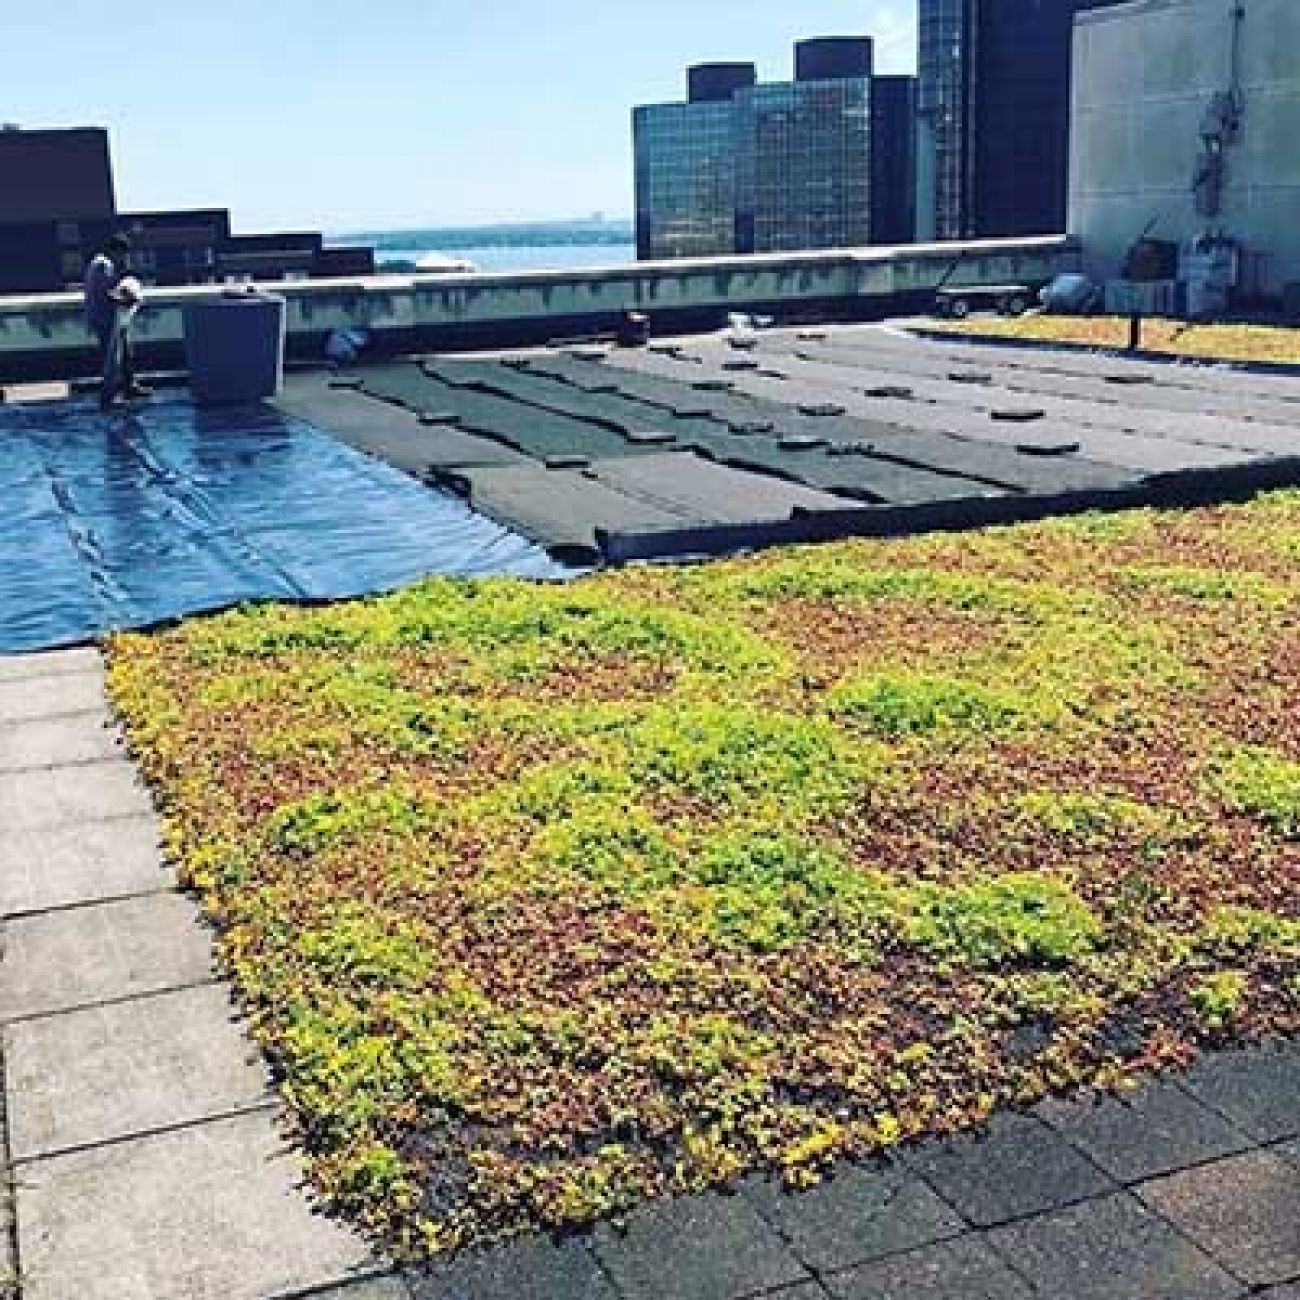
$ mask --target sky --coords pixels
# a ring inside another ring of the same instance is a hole
[[[229,206],[238,230],[318,228],[331,232],[591,215],[628,216],[632,211],[631,106],[683,97],[687,65],[714,60],[755,60],[764,80],[789,79],[795,40],[814,35],[874,35],[878,72],[912,72],[915,64],[915,0],[318,0],[49,0],[4,5],[0,76],[0,119],[31,127],[102,125],[110,129],[120,209]]]

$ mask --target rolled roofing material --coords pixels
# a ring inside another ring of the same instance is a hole
[[[364,392],[382,400],[401,402],[408,410],[447,409],[459,416],[461,429],[492,438],[537,460],[573,455],[594,459],[623,454],[638,454],[638,450],[618,433],[593,422],[543,409],[526,407],[510,399],[465,383],[456,387],[410,363],[368,369],[364,377]]]
[[[431,469],[468,465],[502,465],[528,463],[527,457],[497,441],[460,431],[444,419],[430,425],[410,412],[355,391],[334,391],[315,376],[291,376],[273,405],[287,414],[311,422],[352,446],[421,478]]]
[[[335,599],[387,590],[431,573],[500,574],[554,578],[566,573],[541,550],[450,497],[432,492],[403,474],[265,406],[201,412],[184,401],[158,401],[106,418],[92,402],[0,408],[0,489],[6,496],[5,520],[0,525],[0,652],[42,649],[92,640],[113,628],[141,627],[246,601]]]
[[[953,383],[948,367],[932,363],[904,362],[912,379],[912,397],[942,407],[988,410],[1023,404],[1043,407],[1044,419],[1148,437],[1278,455],[1291,454],[1297,444],[1296,426],[1300,421],[1300,409],[1289,411],[1287,404],[1271,403],[1264,409],[1237,402],[1220,402],[1218,411],[1207,410],[1202,398],[1186,390],[1159,388],[1144,394],[1149,400],[1137,405],[1128,401],[1132,388],[1117,390],[1100,379],[1047,375],[1032,377],[1027,384],[1016,371],[1000,371],[990,384]],[[886,398],[890,396],[878,382],[884,365],[897,364],[893,357],[863,359],[828,348],[824,354],[801,352],[802,364],[795,374],[805,382],[824,384],[831,393],[859,391],[870,397]],[[1170,400],[1173,406],[1161,405],[1162,398]]]
[[[625,494],[583,470],[552,470],[531,466],[502,468],[468,468],[454,473],[473,506],[558,554],[568,555],[573,561],[594,562],[598,557],[595,539],[597,529],[652,529],[683,526],[691,517]]]
[[[832,388],[811,374],[805,380],[776,383],[751,374],[737,376],[738,391],[773,402],[812,403],[823,399],[829,390],[842,400],[854,416],[890,423],[899,428],[954,435],[973,443],[999,443],[1015,447],[1015,431],[987,419],[987,396],[992,390],[977,386],[964,390],[978,396],[969,406],[928,402],[893,402],[854,394],[841,384]],[[1132,471],[1159,472],[1188,467],[1211,467],[1240,463],[1246,448],[1204,444],[1168,436],[1167,429],[1146,435],[1056,419],[1044,422],[1054,435],[1078,439],[1084,456],[1091,461]],[[638,355],[620,363],[661,374],[667,366],[681,364]]]
[[[1006,390],[1088,405],[1094,409],[1082,418],[1096,419],[1108,407],[1222,417],[1234,421],[1253,420],[1287,426],[1296,420],[1296,399],[1278,391],[1274,376],[1242,376],[1211,367],[1144,364],[1121,356],[1109,356],[1100,370],[1094,366],[1068,368],[1075,354],[1090,362],[1098,359],[1090,354],[1048,353],[1056,362],[1049,368],[1030,368],[1021,364],[1036,353],[1000,347],[984,364],[996,370],[997,383]],[[801,342],[790,331],[777,331],[762,337],[763,351],[779,360],[789,355],[830,367],[867,371],[869,385],[878,386],[882,378],[943,381],[954,365],[971,359],[962,352],[972,345],[943,343],[873,328],[836,330],[824,344]],[[1223,391],[1215,385],[1185,386],[1179,377],[1190,372],[1252,382]],[[695,341],[682,353],[687,359],[719,350],[715,340]],[[1114,383],[1115,375],[1130,375],[1130,367],[1138,367],[1142,382],[1136,386]]]
[[[948,365],[978,365],[997,370],[1012,369],[1042,374],[1086,375],[1100,379],[1119,373],[1148,375],[1158,386],[1198,390],[1213,394],[1226,394],[1300,402],[1300,376],[1250,373],[1210,361],[1161,362],[1125,356],[1121,353],[1078,349],[989,344],[955,338],[918,338],[873,328],[837,330],[828,336],[827,347],[865,349],[876,355],[889,351],[913,354],[920,348],[945,359]]]
[[[663,455],[603,462],[592,466],[588,475],[642,501],[658,504],[676,514],[703,522],[736,523],[788,518],[796,510],[815,512],[844,509],[847,503],[839,497],[766,474],[716,464],[691,453],[672,453]]]

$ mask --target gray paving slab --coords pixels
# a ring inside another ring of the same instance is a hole
[[[1004,1112],[992,1120],[987,1135],[958,1137],[925,1144],[905,1156],[906,1163],[972,1224],[983,1227],[1059,1207],[1115,1190],[1115,1182],[1047,1125],[1030,1116]]]
[[[6,774],[0,782],[0,823],[9,833],[80,826],[102,820],[152,814],[151,801],[132,764],[124,760],[112,760],[59,768],[31,770]]]
[[[1256,1294],[1258,1300],[1300,1300],[1300,1282],[1275,1288],[1269,1288]]]
[[[0,965],[0,1021],[31,1017],[199,984],[215,977],[211,935],[200,923],[194,903],[176,893],[158,893],[125,900],[22,917],[5,926],[4,961]]]
[[[1300,1166],[1300,1140],[1295,1140],[1290,1142],[1284,1143],[1272,1148],[1273,1152],[1281,1158],[1288,1161],[1294,1165]]]
[[[56,1152],[104,1143],[268,1104],[270,1099],[265,1071],[234,1017],[228,990],[222,984],[204,986],[15,1023],[4,1029],[4,1052],[11,1155],[18,1163]]]
[[[102,672],[96,667],[83,671],[27,677],[0,678],[0,727],[34,720],[98,710],[106,716],[107,707]]]
[[[1035,1113],[1119,1182],[1132,1182],[1238,1152],[1251,1145],[1250,1138],[1171,1081],[1149,1081],[1127,1096],[1065,1101],[1053,1098],[1037,1107]]]
[[[42,718],[9,725],[0,724],[0,774],[27,769],[101,761],[121,757],[124,751],[119,730],[108,722],[102,708],[92,711]]]
[[[408,1281],[414,1300],[617,1300],[617,1293],[586,1245],[576,1239],[558,1243],[546,1238],[525,1239],[503,1247],[470,1253],[450,1262],[433,1265],[422,1271],[408,1274]]]
[[[1244,1287],[1205,1252],[1126,1192],[1087,1202],[1000,1228],[989,1233],[988,1242],[1033,1285],[1036,1294],[1073,1300],[1226,1300],[1243,1294]]]
[[[836,1171],[833,1177],[807,1192],[792,1194],[771,1180],[753,1180],[745,1184],[744,1193],[763,1217],[774,1225],[801,1261],[817,1273],[839,1271],[876,1258],[909,1250],[964,1232],[965,1223],[922,1179],[896,1168],[847,1167]]]
[[[594,1234],[594,1249],[598,1259],[626,1300],[733,1300],[809,1280],[809,1273],[744,1197],[711,1195],[656,1204],[634,1214],[625,1232],[603,1225]]]
[[[100,653],[96,647],[82,647],[70,650],[16,654],[0,654],[0,681],[91,673],[100,669],[102,661]]]
[[[1300,1135],[1300,1040],[1278,1041],[1239,1050],[1209,1053],[1200,1058],[1181,1080],[1182,1085],[1198,1099],[1222,1113],[1238,1127],[1263,1143]]]
[[[774,1291],[764,1293],[763,1300],[830,1300],[830,1293],[820,1282],[810,1281]]]
[[[1254,1151],[1143,1183],[1136,1190],[1142,1201],[1198,1244],[1235,1275],[1254,1286],[1300,1280],[1300,1170],[1268,1151]]]
[[[352,1232],[314,1213],[299,1188],[303,1172],[265,1113],[255,1113],[34,1162],[23,1167],[18,1191],[19,1249],[24,1275],[24,1300],[259,1300],[337,1285],[352,1276],[378,1271],[362,1242]]]
[[[161,864],[157,827],[151,813],[67,827],[23,830],[8,826],[0,841],[0,915],[7,916],[65,907],[171,888],[175,886],[175,873]]]
[[[851,1271],[826,1278],[825,1283],[835,1300],[1030,1300],[1032,1292],[976,1233],[868,1264]],[[1066,1300],[1067,1293],[1059,1293],[1055,1300]]]

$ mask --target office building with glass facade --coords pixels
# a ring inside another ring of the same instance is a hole
[[[1073,20],[1076,13],[1113,4],[1115,0],[927,0],[920,0],[918,16],[919,119],[925,156],[919,167],[928,180],[917,200],[928,208],[918,219],[923,232],[939,239],[1011,237],[1063,232],[1066,222]]]
[[[636,183],[636,229],[638,256],[642,260],[716,255],[734,251],[736,223],[735,112],[731,97],[725,99],[646,106],[634,110],[634,142]]]
[[[686,103],[649,106],[634,110],[638,254],[643,259],[861,246],[879,241],[872,224],[879,223],[890,243],[911,239],[914,78],[888,78],[876,103],[872,41],[864,38],[826,38],[799,43],[794,82],[758,84],[752,64],[723,64],[690,70],[691,99]]]

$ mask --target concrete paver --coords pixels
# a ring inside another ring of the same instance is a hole
[[[1036,1113],[1113,1177],[1127,1183],[1244,1150],[1250,1140],[1221,1117],[1170,1081],[1151,1081],[1126,1097],[1064,1101],[1053,1099],[1037,1108]]]
[[[1254,1151],[1142,1184],[1136,1191],[1144,1202],[1157,1211],[1239,1277],[1254,1286],[1300,1280],[1300,1170],[1270,1152]]]
[[[70,674],[101,672],[102,662],[100,653],[96,647],[82,647],[64,651],[0,655],[0,681],[60,676]]]
[[[578,1240],[557,1243],[545,1238],[536,1238],[464,1256],[455,1261],[433,1266],[408,1280],[414,1300],[617,1300],[617,1293],[588,1248]]]
[[[9,825],[0,839],[0,915],[9,917],[172,888],[175,884],[175,873],[161,864],[157,826],[151,813],[73,826],[23,830]],[[8,785],[8,776],[0,784]]]
[[[33,720],[97,710],[102,712],[106,707],[102,672],[98,670],[22,678],[0,678],[0,727]]]
[[[120,817],[147,815],[153,811],[150,800],[131,763],[120,760],[58,768],[8,773],[0,784],[0,823],[13,831],[49,829]]]
[[[1031,1291],[977,1234],[970,1234],[918,1250],[867,1264],[855,1270],[826,1278],[826,1286],[835,1300],[1031,1300]]]
[[[920,1179],[901,1170],[848,1167],[809,1192],[790,1194],[771,1180],[754,1180],[745,1185],[744,1194],[765,1218],[775,1226],[801,1261],[817,1273],[839,1271],[881,1256],[907,1251],[965,1231],[965,1222]]]
[[[907,1163],[974,1226],[986,1227],[1015,1218],[1053,1209],[1116,1189],[1114,1184],[1104,1173],[1039,1120],[1026,1115],[1004,1114],[994,1117],[986,1136],[957,1138],[926,1144],[906,1156]]]
[[[214,978],[211,934],[197,922],[195,905],[176,894],[157,893],[116,902],[24,917],[10,922],[6,930],[4,963],[0,965],[0,1020],[9,1021],[196,985]]]
[[[216,984],[11,1024],[4,1033],[11,1153],[16,1163],[54,1152],[120,1139],[264,1105],[270,1101],[265,1073],[234,1018],[227,989]]]
[[[298,1185],[303,1171],[260,1112],[38,1161],[23,1167],[18,1194],[19,1247],[24,1277],[24,1300],[260,1300],[327,1287],[376,1268],[362,1242],[348,1230],[312,1212]]]
[[[634,1214],[624,1233],[604,1225],[595,1232],[594,1247],[597,1258],[627,1300],[733,1300],[810,1279],[808,1273],[745,1198],[738,1196],[694,1197],[655,1205]]]
[[[29,769],[101,761],[121,757],[123,751],[120,736],[116,729],[105,724],[100,713],[76,713],[29,721],[22,725],[0,725],[0,773]]]
[[[1181,1082],[1191,1094],[1223,1114],[1242,1130],[1263,1143],[1300,1135],[1300,1041],[1270,1043],[1238,1050],[1206,1054],[1195,1063]]]
[[[987,1240],[1033,1285],[1037,1294],[1074,1300],[1231,1300],[1245,1289],[1207,1254],[1127,1193],[1120,1193],[995,1229]]]

